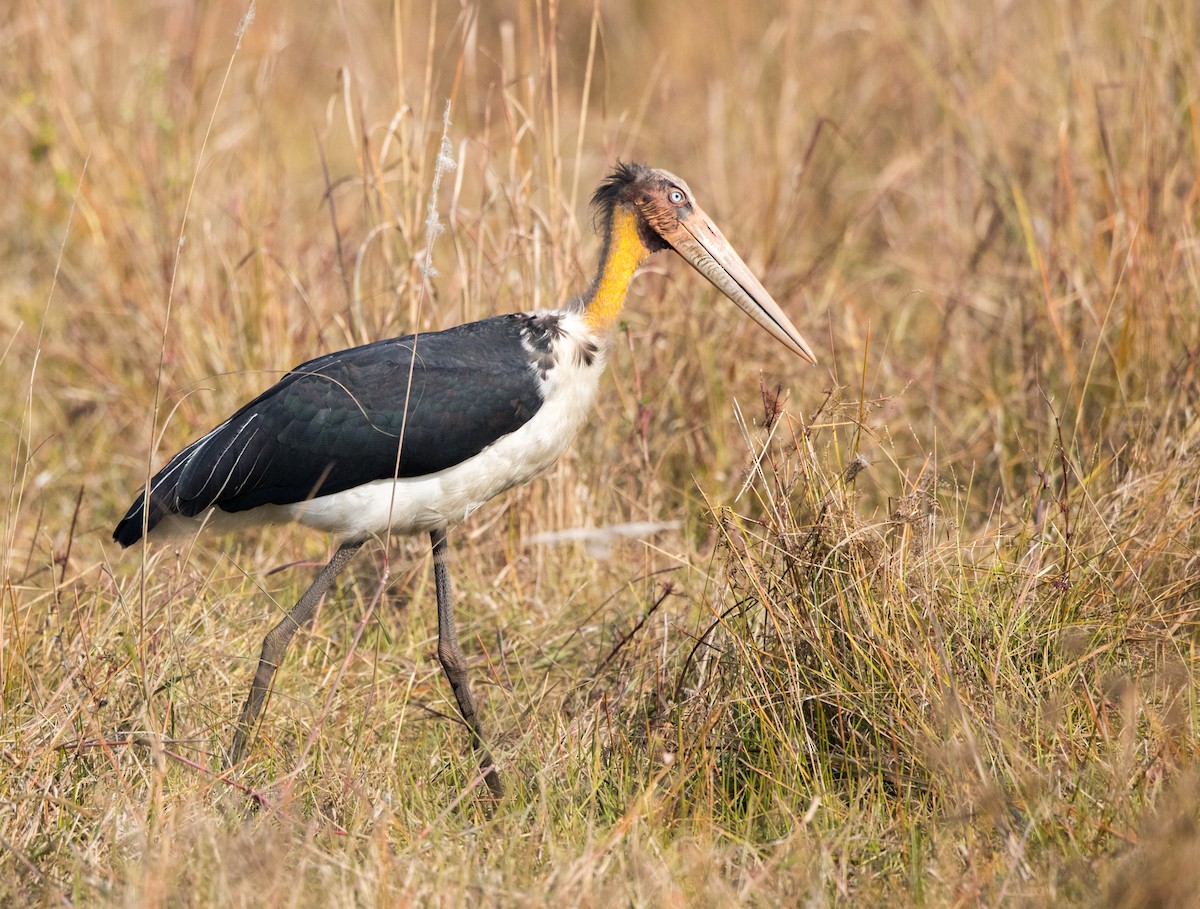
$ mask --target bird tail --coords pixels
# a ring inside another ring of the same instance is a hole
[[[140,491],[113,532],[113,540],[126,548],[142,539],[144,529],[148,533],[154,529],[165,516],[181,512],[177,490],[179,479],[188,461],[197,448],[206,439],[201,439],[179,452],[151,479],[148,495],[145,487]]]
[[[113,539],[123,547],[128,548],[142,538],[144,529],[148,531],[153,529],[167,512],[162,499],[152,492],[150,498],[149,520],[144,520],[147,499],[144,488],[138,495],[114,530]]]

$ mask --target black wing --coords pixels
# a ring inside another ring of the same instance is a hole
[[[341,491],[376,480],[429,474],[459,464],[528,421],[543,404],[536,366],[543,364],[555,330],[548,318],[515,313],[446,330],[400,337],[330,354],[302,364],[211,432],[176,454],[152,480],[148,526],[152,529],[167,512],[194,516],[213,506],[235,513],[266,504],[289,504]],[[127,547],[141,537],[145,496],[140,494],[114,532],[114,539]]]

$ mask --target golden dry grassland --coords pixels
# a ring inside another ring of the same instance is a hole
[[[12,0],[0,23],[0,537],[0,904],[172,906],[1195,906],[1200,892],[1200,663],[1200,5],[1193,0],[884,0],[319,3],[232,3]],[[219,766],[264,633],[307,585],[331,541],[296,528],[118,550],[109,533],[151,468],[302,359],[356,343],[562,301],[589,281],[598,247],[586,199],[616,159],[644,160],[682,175],[815,347],[821,366],[803,367],[672,255],[659,255],[635,282],[593,422],[549,475],[488,505],[451,536],[462,635],[509,796],[487,806],[438,664],[428,541],[397,541],[359,556],[292,649],[245,764],[223,777]],[[446,103],[455,168],[430,199]],[[663,524],[581,540],[565,530]],[[425,223],[431,201],[445,229],[429,246]]]

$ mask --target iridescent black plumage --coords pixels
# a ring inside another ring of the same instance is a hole
[[[512,314],[415,336],[409,335],[329,354],[298,366],[206,436],[181,451],[153,478],[148,527],[151,531],[168,512],[193,517],[215,506],[226,512],[238,512],[264,505],[287,505],[335,493],[378,480],[432,474],[461,463],[528,421],[543,403],[539,384],[551,362],[556,317]],[[144,496],[140,493],[114,532],[114,539],[126,547],[142,537]]]

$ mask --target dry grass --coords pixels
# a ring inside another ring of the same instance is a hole
[[[874,3],[602,4],[442,4],[432,21],[424,4],[261,7],[235,51],[239,9],[218,5],[18,2],[1,26],[0,428],[10,457],[0,507],[0,903],[162,905],[897,905],[1188,906],[1199,890],[1197,619],[1200,614],[1200,8],[1191,0],[1122,3]],[[424,540],[360,556],[282,671],[246,771],[230,781],[215,771],[263,632],[307,583],[329,542],[296,530],[117,553],[108,533],[149,468],[280,372],[316,351],[561,300],[587,281],[596,249],[584,200],[616,156],[648,160],[684,176],[807,335],[823,364],[805,371],[678,262],[661,258],[637,281],[595,421],[552,474],[488,507],[452,537],[462,630],[512,796],[490,813],[482,805],[434,656],[435,612]],[[446,98],[457,166],[434,201],[447,228],[432,251],[437,277],[423,279],[424,225]],[[536,533],[647,521],[679,526],[604,549],[530,543]]]

